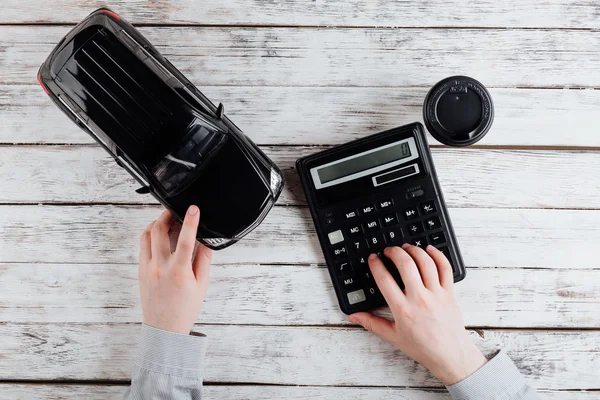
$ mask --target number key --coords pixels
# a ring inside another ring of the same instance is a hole
[[[386,233],[386,238],[389,243],[397,243],[402,241],[403,237],[402,231],[400,229],[396,229],[390,231]]]
[[[351,247],[354,252],[357,253],[367,248],[366,241],[363,239],[359,240],[357,240],[353,242]]]
[[[368,244],[370,248],[383,246],[385,244],[384,240],[383,235],[379,234],[371,236],[367,239]]]

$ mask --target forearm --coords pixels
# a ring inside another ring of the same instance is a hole
[[[456,384],[447,387],[454,400],[493,400],[497,399],[508,400],[533,400],[537,399],[536,391],[533,387],[529,386],[510,358],[502,350],[487,362],[487,363],[474,373]]]
[[[203,363],[207,338],[198,334],[183,335],[154,328],[143,324],[141,334],[132,375],[131,385],[123,396],[123,400],[152,399],[197,400],[201,399],[202,385]]]

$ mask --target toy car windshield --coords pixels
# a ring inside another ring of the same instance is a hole
[[[100,9],[91,14],[62,39],[41,67],[38,76],[41,85],[58,107],[108,151],[118,164],[129,172],[142,185],[138,193],[150,193],[181,220],[192,203],[200,207],[202,215],[197,238],[213,249],[224,248],[234,243],[253,229],[262,221],[277,199],[283,187],[282,173],[274,163],[224,115],[223,106],[216,107],[174,67],[133,27],[110,10]]]

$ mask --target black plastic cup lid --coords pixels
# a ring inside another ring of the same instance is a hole
[[[475,143],[485,136],[492,124],[494,116],[494,111],[492,99],[486,88],[479,82],[472,78],[464,76],[453,76],[440,81],[430,90],[425,99],[423,111],[425,124],[433,137],[441,143],[452,146],[467,146]]]

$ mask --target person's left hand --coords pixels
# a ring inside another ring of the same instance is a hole
[[[139,278],[144,324],[160,329],[188,335],[200,312],[208,288],[212,250],[201,244],[196,247],[196,234],[200,216],[199,207],[191,206],[186,214],[177,242],[176,250],[171,253],[170,234],[173,217],[170,211],[166,211],[144,231],[140,239]]]

